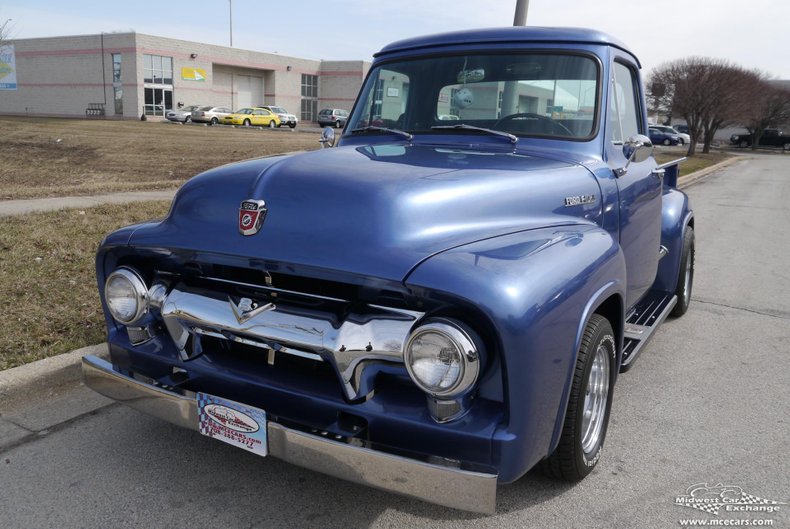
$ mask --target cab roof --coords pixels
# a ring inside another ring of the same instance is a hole
[[[615,47],[627,52],[636,58],[631,50],[622,42],[606,33],[595,30],[583,28],[557,27],[513,26],[509,27],[477,29],[443,33],[417,37],[402,40],[389,44],[373,56],[378,57],[386,54],[409,50],[432,47],[462,44],[494,44],[511,42],[526,43],[565,43],[607,45]]]

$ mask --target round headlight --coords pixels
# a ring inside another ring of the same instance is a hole
[[[114,319],[121,323],[126,325],[134,323],[141,319],[148,309],[147,297],[147,289],[143,281],[138,274],[128,268],[119,268],[109,275],[105,284],[105,299],[109,310]]]
[[[404,359],[408,372],[415,383],[424,391],[436,397],[454,397],[467,391],[476,382],[480,369],[479,354],[473,341],[464,330],[448,322],[432,322],[417,328],[408,339],[404,353]]]

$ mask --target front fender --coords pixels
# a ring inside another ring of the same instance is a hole
[[[473,305],[492,323],[498,343],[496,348],[502,362],[504,393],[508,413],[507,423],[499,426],[494,440],[494,460],[499,462],[500,483],[514,481],[552,451],[563,419],[581,334],[588,318],[602,302],[613,296],[624,300],[626,280],[624,257],[618,244],[609,233],[593,224],[585,224],[530,230],[493,238],[448,250],[432,257],[418,266],[406,280],[408,286],[425,295],[450,296]]]

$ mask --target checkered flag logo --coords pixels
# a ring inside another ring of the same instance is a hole
[[[738,486],[718,484],[711,486],[706,483],[689,486],[685,495],[676,497],[675,505],[688,507],[718,516],[720,508],[726,505],[784,505],[784,503],[770,500],[746,493]]]

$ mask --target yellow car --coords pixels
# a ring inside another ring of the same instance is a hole
[[[223,124],[230,124],[248,126],[266,126],[273,128],[280,126],[280,120],[278,116],[266,108],[254,107],[247,107],[239,110],[223,118]]]

